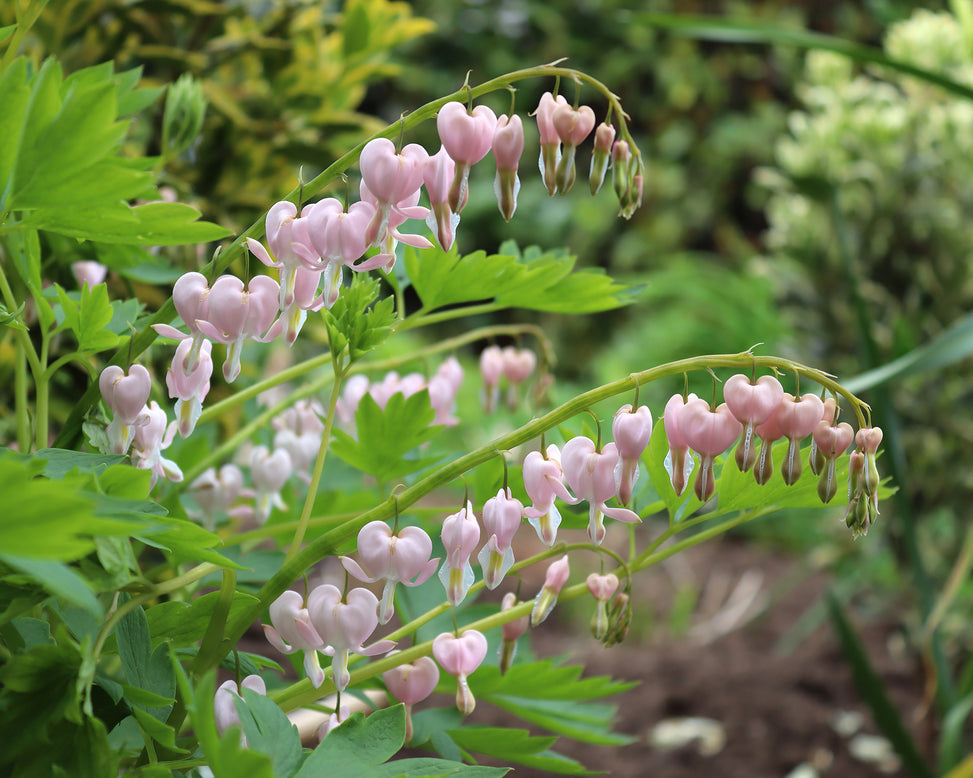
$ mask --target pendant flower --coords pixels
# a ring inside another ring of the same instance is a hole
[[[590,506],[588,533],[590,541],[600,546],[606,533],[602,517],[607,516],[628,523],[641,523],[638,514],[626,508],[610,508],[605,503],[615,495],[616,490],[614,469],[620,458],[614,443],[607,443],[599,453],[593,441],[582,435],[567,441],[562,452],[561,460],[566,482],[578,498],[588,501]]]

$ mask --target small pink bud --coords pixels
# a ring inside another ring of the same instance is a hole
[[[546,572],[544,586],[535,598],[534,605],[532,609],[530,623],[532,627],[536,627],[546,619],[555,605],[561,590],[566,583],[570,574],[568,556],[564,555],[549,566]]]
[[[556,176],[557,168],[561,158],[561,140],[553,123],[553,115],[556,108],[567,103],[564,97],[559,94],[556,99],[549,91],[542,95],[535,113],[540,139],[540,155],[538,165],[546,187],[550,196],[556,195],[557,189]]]
[[[83,288],[86,283],[90,289],[103,282],[107,274],[108,267],[96,261],[79,261],[71,264],[71,270],[79,286]]]
[[[243,689],[249,689],[262,695],[266,695],[266,684],[259,675],[253,674],[244,678],[239,687],[234,680],[229,680],[223,683],[217,690],[214,697],[214,713],[217,730],[221,735],[232,726],[242,727],[234,700],[238,698],[242,699]],[[245,748],[247,744],[246,737],[241,733],[241,742]]]
[[[502,675],[510,668],[516,654],[517,640],[525,634],[529,624],[530,615],[526,614],[521,617],[504,623],[501,628],[502,634],[502,639],[499,651],[499,669]],[[501,604],[501,612],[508,610],[519,604],[515,593],[509,592],[504,595]]]
[[[610,623],[607,604],[617,591],[619,584],[619,580],[614,574],[600,575],[592,573],[586,580],[589,591],[595,598],[597,602],[596,611],[591,621],[590,626],[593,636],[599,640],[604,640],[609,633]]]
[[[489,346],[481,352],[479,360],[479,367],[484,386],[484,394],[483,398],[484,410],[488,413],[492,412],[497,406],[499,397],[499,382],[504,370],[505,363],[502,350],[497,346]]]
[[[577,146],[590,134],[596,121],[593,110],[586,105],[575,109],[565,103],[556,107],[552,115],[552,120],[556,131],[563,144],[562,155],[557,165],[555,179],[558,192],[565,193],[571,189],[575,180],[575,154]]]
[[[468,676],[478,668],[485,658],[488,646],[485,636],[477,630],[469,629],[458,637],[451,633],[441,633],[434,639],[432,648],[433,656],[442,668],[457,679],[457,687],[456,704],[459,711],[465,715],[471,714],[475,708],[475,699],[468,685]]]
[[[597,194],[603,184],[609,162],[616,133],[614,126],[603,122],[599,124],[595,132],[594,146],[589,173],[589,185],[592,196]]]

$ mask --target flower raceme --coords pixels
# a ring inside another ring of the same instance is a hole
[[[385,582],[379,612],[379,622],[385,625],[394,613],[393,598],[395,585],[400,582],[409,587],[417,586],[423,583],[435,573],[439,563],[439,558],[431,559],[432,541],[424,530],[415,526],[404,527],[395,535],[384,521],[374,521],[365,525],[358,534],[357,545],[360,564],[346,555],[339,558],[346,571],[355,578],[365,583],[371,583],[381,580]]]

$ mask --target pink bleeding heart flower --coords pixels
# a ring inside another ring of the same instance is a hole
[[[243,474],[235,464],[228,464],[221,467],[218,473],[213,467],[208,468],[190,484],[189,491],[201,512],[204,528],[211,530],[215,527],[217,517],[227,512],[232,503],[240,496],[243,485]],[[200,514],[190,514],[195,516]]]
[[[400,582],[406,586],[413,587],[424,583],[437,570],[439,558],[431,559],[432,541],[424,530],[415,526],[406,526],[395,535],[384,521],[374,521],[365,525],[358,534],[357,543],[360,564],[347,556],[340,557],[341,562],[347,572],[360,581],[370,583],[381,580],[385,582],[379,613],[379,622],[386,625],[393,613],[393,598],[395,585]]]
[[[563,145],[561,157],[557,166],[555,177],[558,192],[565,193],[571,189],[574,183],[576,174],[575,165],[575,154],[577,146],[586,139],[594,128],[596,119],[593,110],[587,106],[581,106],[576,109],[566,103],[555,106],[551,119],[555,129]]]
[[[858,448],[865,456],[865,464],[861,479],[861,485],[863,493],[867,498],[870,508],[869,522],[871,522],[878,513],[878,491],[880,480],[876,462],[878,448],[883,439],[883,432],[880,427],[863,428],[859,429],[855,436],[855,441]]]
[[[199,273],[194,271],[183,274],[175,283],[173,287],[172,299],[177,312],[190,331],[188,336],[170,325],[162,324],[152,325],[153,329],[162,336],[179,340],[191,337],[192,345],[185,369],[190,372],[195,369],[201,346],[205,338],[197,324],[197,320],[206,320],[208,313],[210,287],[205,277]]]
[[[607,605],[618,589],[620,583],[618,577],[611,573],[602,575],[591,573],[586,580],[587,588],[597,602],[596,611],[591,621],[590,625],[593,636],[598,640],[602,640],[607,636],[609,629],[609,619]]]
[[[531,613],[530,623],[532,627],[536,627],[547,618],[555,605],[561,590],[566,583],[570,574],[568,555],[564,555],[556,561],[549,565],[545,575],[545,581],[540,592],[536,595]]]
[[[459,419],[455,417],[456,403],[456,398],[463,379],[463,370],[458,361],[453,356],[440,365],[435,375],[429,380],[427,388],[431,405],[435,412],[433,424],[450,427],[455,426],[459,423]]]
[[[818,494],[823,503],[828,503],[833,498],[837,490],[837,483],[835,477],[835,468],[837,458],[846,451],[854,439],[854,432],[850,425],[844,422],[832,426],[828,421],[822,420],[816,426],[811,435],[816,445],[817,451],[824,459],[824,467],[820,469],[818,487]]]
[[[496,165],[496,174],[494,182],[494,189],[499,209],[505,220],[509,222],[514,214],[520,189],[520,181],[518,175],[519,162],[523,152],[525,143],[523,124],[519,115],[501,116],[495,127],[492,144],[492,149]]]
[[[679,431],[690,448],[701,456],[700,469],[694,484],[694,491],[700,501],[704,502],[711,498],[715,488],[713,466],[715,457],[723,454],[738,438],[744,426],[733,415],[727,405],[723,403],[714,410],[702,399],[696,398],[688,401],[679,412]]]
[[[293,473],[293,466],[290,456],[286,450],[278,448],[271,453],[266,446],[261,445],[253,448],[250,458],[250,470],[256,493],[254,515],[259,524],[264,524],[271,514],[273,507],[277,507],[283,510],[287,507],[279,493]]]
[[[618,452],[614,443],[605,444],[601,452],[597,451],[595,443],[585,436],[578,436],[567,442],[562,450],[561,461],[566,483],[578,498],[589,501],[590,508],[588,536],[592,543],[599,545],[603,542],[606,532],[603,521],[604,515],[628,523],[641,523],[638,514],[626,508],[611,508],[606,505],[606,501],[612,498],[616,491],[614,470],[619,458]]]
[[[505,364],[502,350],[497,346],[489,346],[480,353],[479,366],[484,388],[484,392],[482,397],[485,412],[490,413],[497,407],[499,396],[499,383],[504,370]]]
[[[73,275],[79,286],[83,288],[86,283],[90,289],[104,281],[107,274],[108,268],[104,265],[95,261],[79,261],[71,264],[71,270]]]
[[[451,633],[441,633],[434,639],[432,650],[434,658],[445,671],[457,678],[457,687],[456,704],[459,711],[465,715],[471,714],[475,708],[475,699],[469,687],[468,678],[480,665],[485,658],[488,646],[485,636],[477,630],[469,629],[458,637]]]
[[[427,224],[443,251],[449,251],[453,244],[460,219],[459,214],[453,212],[449,204],[449,189],[455,174],[455,163],[442,145],[440,149],[435,155],[430,156],[423,169],[423,180],[430,202],[431,210],[426,218]]]
[[[555,109],[562,105],[567,105],[566,99],[559,94],[556,98],[549,92],[544,92],[535,113],[540,139],[540,153],[538,166],[550,197],[557,193],[556,173],[561,157],[561,139],[554,125],[553,116]]]
[[[792,485],[798,481],[802,471],[800,455],[800,441],[811,434],[822,418],[824,407],[823,401],[815,394],[807,393],[798,399],[786,392],[774,416],[778,427],[789,442],[788,449],[782,464],[782,473],[785,483]]]
[[[102,397],[114,416],[106,429],[111,446],[111,453],[123,455],[128,452],[133,440],[136,426],[144,423],[146,419],[139,419],[151,394],[151,377],[144,365],[132,364],[127,372],[117,365],[110,365],[104,368],[99,377],[99,387]]]
[[[502,675],[509,669],[512,664],[516,654],[517,641],[525,634],[529,625],[530,614],[526,612],[523,616],[506,622],[501,626],[502,640],[499,649],[499,669]],[[501,612],[509,610],[520,604],[514,592],[507,592],[501,600]]]
[[[448,601],[454,606],[458,606],[465,597],[474,580],[474,574],[469,560],[475,549],[480,537],[480,529],[473,511],[472,503],[468,500],[466,505],[458,512],[447,517],[443,523],[441,537],[446,553],[446,558],[439,572],[439,577],[446,591]]]
[[[286,451],[290,459],[292,470],[305,484],[311,484],[311,469],[319,451],[322,437],[320,432],[311,432],[300,434],[290,429],[283,429],[276,432],[273,438],[274,448]]]
[[[360,269],[354,265],[365,253],[370,243],[367,232],[379,213],[372,202],[360,201],[351,205],[346,211],[338,200],[328,198],[317,203],[308,217],[308,235],[317,256],[305,255],[307,267],[321,270],[332,279],[330,288],[325,291],[326,296],[336,298],[341,282],[341,267],[345,266]],[[388,213],[385,217],[387,229]]]
[[[374,196],[379,204],[364,233],[366,245],[379,245],[386,238],[391,210],[394,205],[410,198],[421,187],[423,180],[423,168],[428,158],[428,154],[423,147],[416,144],[408,144],[400,153],[396,153],[394,144],[386,138],[376,138],[366,144],[360,156],[359,163],[363,183]]]
[[[616,135],[616,131],[613,125],[603,122],[596,127],[594,145],[589,172],[589,187],[592,195],[597,194],[603,184]]]
[[[398,241],[417,248],[424,249],[430,248],[434,245],[424,236],[408,232],[403,232],[397,229],[409,219],[424,220],[430,215],[429,209],[418,205],[421,192],[417,188],[411,195],[393,205],[390,212],[385,237],[377,243],[379,252],[368,259],[353,266],[354,271],[361,272],[381,267],[384,273],[390,273],[393,269],[396,257],[395,250]],[[361,201],[372,203],[377,209],[382,205],[377,198],[372,194],[363,181],[360,186]]]
[[[809,463],[812,471],[816,476],[820,474],[825,465],[825,456],[820,452],[813,431],[809,451]],[[837,401],[832,395],[823,400],[824,409],[822,415],[822,421],[826,421],[829,426],[837,424],[837,419],[839,411]]]
[[[723,392],[724,400],[732,413],[744,426],[743,435],[735,452],[735,460],[739,469],[744,472],[750,469],[756,461],[757,453],[754,438],[754,429],[768,420],[776,411],[784,396],[784,389],[775,377],[768,375],[761,376],[754,385],[746,375],[738,374],[731,377],[725,382]]]
[[[354,588],[343,598],[340,590],[329,584],[323,584],[312,590],[308,597],[307,608],[312,626],[333,655],[332,664],[332,679],[338,691],[343,691],[349,683],[348,660],[349,653],[370,656],[386,653],[394,647],[394,641],[382,640],[367,647],[362,646],[378,625],[378,599],[372,592],[362,588]]]
[[[411,714],[414,705],[426,699],[435,690],[440,678],[439,668],[434,660],[428,656],[422,656],[410,663],[404,663],[384,672],[381,677],[392,697],[405,705],[406,727],[405,742],[412,740],[413,731]],[[394,656],[396,652],[391,652],[388,656]]]
[[[307,243],[306,221],[302,230],[295,229],[298,224],[304,220],[304,214],[299,218],[297,214],[297,205],[288,201],[279,201],[269,210],[265,222],[265,230],[269,251],[261,244],[253,238],[247,238],[247,245],[251,253],[266,266],[280,269],[279,298],[279,308],[282,310],[293,304],[295,292],[296,270],[302,266],[302,261],[294,246],[295,241]]]
[[[768,420],[754,428],[754,435],[761,440],[761,446],[754,467],[754,476],[757,483],[762,485],[768,482],[773,474],[773,443],[782,438],[783,434],[777,422],[777,409]]]
[[[450,208],[454,213],[460,213],[465,206],[468,195],[468,177],[471,166],[484,158],[491,148],[497,119],[493,111],[485,105],[479,105],[470,112],[464,104],[453,101],[440,108],[437,115],[437,129],[442,145],[455,163],[454,178],[450,187],[448,200]]]
[[[515,348],[510,345],[501,350],[503,372],[508,384],[508,388],[506,400],[507,407],[511,410],[515,410],[519,403],[517,388],[533,374],[536,368],[537,360],[536,356],[532,350]]]
[[[525,508],[524,514],[542,542],[548,546],[552,546],[556,539],[556,534],[561,522],[560,512],[555,504],[555,498],[559,497],[569,504],[577,504],[580,500],[569,492],[563,483],[564,475],[561,464],[561,455],[558,447],[552,444],[547,447],[546,454],[536,451],[530,452],[525,458],[523,465],[523,476],[525,489],[532,502],[530,507]]]
[[[225,682],[218,687],[214,697],[214,714],[217,730],[222,736],[231,726],[243,728],[236,708],[235,699],[243,699],[243,689],[249,689],[261,695],[266,695],[266,684],[259,675],[253,674],[245,677],[239,685],[232,679]],[[247,739],[241,732],[241,744],[247,748]]]
[[[166,375],[166,382],[170,398],[176,398],[175,411],[178,431],[181,437],[186,438],[193,432],[202,412],[202,404],[210,389],[210,380],[213,372],[212,345],[209,341],[204,341],[199,352],[196,366],[193,371],[189,371],[188,365],[193,344],[191,340],[185,338],[179,344]]]
[[[632,498],[634,487],[639,475],[639,461],[649,442],[652,430],[652,414],[648,407],[642,404],[637,410],[630,404],[625,404],[614,415],[612,425],[612,437],[619,455],[619,460],[614,472],[618,501],[623,505],[628,505]]]
[[[482,569],[484,582],[488,589],[493,590],[500,584],[514,562],[514,555],[511,546],[514,535],[519,528],[524,514],[524,506],[519,500],[513,497],[509,488],[499,490],[496,496],[489,499],[484,503],[482,514],[483,525],[489,539],[479,553],[477,558]]]
[[[684,399],[681,394],[674,394],[667,403],[664,410],[664,428],[669,446],[669,450],[664,465],[670,476],[670,482],[677,496],[684,492],[689,477],[694,467],[694,460],[687,456],[689,446],[679,429],[679,415],[686,402],[697,398],[693,392]]]
[[[213,284],[210,291],[208,316],[205,320],[197,319],[198,328],[209,338],[228,345],[227,358],[223,366],[223,373],[227,382],[232,382],[240,375],[242,347],[245,340],[252,339],[265,343],[278,335],[283,324],[279,319],[275,322],[279,309],[279,284],[265,275],[258,275],[251,279],[246,287],[240,279],[233,276],[221,276]]]
[[[303,650],[305,673],[314,687],[318,688],[323,684],[325,675],[320,665],[317,649],[324,646],[324,641],[311,622],[310,614],[302,596],[293,590],[283,592],[269,607],[271,626],[263,625],[265,636],[272,646],[283,654],[289,655]]]
[[[339,704],[336,710],[331,713],[326,721],[321,724],[317,731],[318,741],[322,741],[327,735],[327,734],[349,718],[350,714],[350,709],[348,705],[343,704]]]
[[[145,422],[136,426],[132,444],[132,453],[137,468],[150,470],[152,474],[150,483],[153,487],[159,478],[163,477],[175,482],[183,481],[183,473],[176,463],[163,457],[161,452],[171,444],[176,432],[176,424],[169,424],[166,411],[153,400],[143,411]]]

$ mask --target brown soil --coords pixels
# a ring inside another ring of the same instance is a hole
[[[858,733],[879,733],[860,698],[827,619],[804,616],[820,599],[829,582],[823,574],[801,572],[801,562],[736,541],[713,542],[679,555],[680,568],[642,574],[641,590],[635,593],[633,627],[627,642],[606,650],[578,628],[554,621],[533,632],[533,645],[538,656],[559,656],[568,652],[587,666],[587,674],[641,681],[639,686],[613,700],[620,705],[617,730],[637,738],[629,747],[605,748],[560,739],[554,749],[580,761],[588,767],[618,777],[691,778],[720,775],[729,778],[783,778],[804,763],[815,767],[822,778],[865,778],[906,775],[900,767],[863,762],[850,753],[851,734],[839,734],[834,725],[838,714],[858,711],[863,717]],[[916,664],[907,656],[892,622],[856,624],[869,655],[906,723],[920,719],[922,683]],[[715,755],[701,755],[698,741],[664,751],[649,744],[649,735],[658,722],[681,717],[704,717],[722,723],[726,743]],[[674,593],[688,575],[702,591],[688,628],[682,637],[665,636],[664,624]],[[734,622],[732,611],[733,590],[737,589],[737,604],[756,592],[750,607]],[[475,717],[481,722],[510,726],[509,717],[485,710]],[[651,634],[637,634],[649,614],[654,614]],[[512,774],[525,777],[545,774],[520,767]],[[810,623],[809,634],[802,634],[800,625]],[[928,733],[915,731],[921,742]]]

